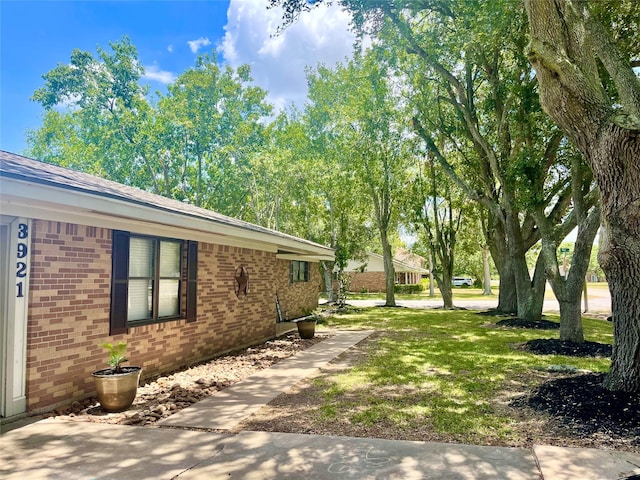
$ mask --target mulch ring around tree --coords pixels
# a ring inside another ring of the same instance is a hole
[[[510,318],[496,322],[496,326],[503,327],[518,328],[529,329],[550,330],[559,329],[560,327],[560,323],[542,319],[540,320],[527,320],[516,318]]]
[[[533,320],[526,320],[514,317],[510,318],[505,318],[496,322],[495,324],[488,324],[487,326],[530,329],[549,330],[559,329],[560,325],[559,323],[543,319],[535,321]],[[505,317],[511,317],[511,315],[494,309],[489,310],[476,313],[482,316]]]
[[[515,408],[528,408],[551,415],[573,435],[583,438],[594,436],[604,436],[623,441],[630,446],[640,446],[640,392],[612,392],[604,388],[603,384],[605,373],[588,373],[549,381],[534,389],[531,393],[513,400],[510,405]]]
[[[579,357],[610,357],[612,354],[612,345],[595,342],[586,341],[581,343],[577,343],[558,339],[535,339],[522,344],[515,345],[515,348],[541,355],[559,355]]]

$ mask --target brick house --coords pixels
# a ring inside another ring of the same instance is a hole
[[[383,257],[381,255],[373,253],[368,253],[366,260],[350,260],[344,272],[351,276],[350,291],[355,292],[367,291],[368,292],[386,292],[386,286]],[[407,260],[402,261],[395,257],[393,261],[395,276],[395,283],[400,285],[411,284],[420,284],[423,275],[427,275],[429,271],[416,262]],[[417,259],[422,257],[415,256]]]
[[[0,414],[5,418],[28,412],[38,413],[95,393],[91,372],[105,367],[106,354],[100,343],[126,341],[131,365],[143,366],[143,377],[177,369],[276,336],[276,293],[284,316],[294,319],[316,307],[321,283],[318,260],[333,260],[333,250],[324,246],[103,179],[0,151],[0,218],[1,250],[0,367]]]

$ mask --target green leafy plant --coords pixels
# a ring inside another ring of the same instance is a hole
[[[122,369],[121,364],[128,361],[125,357],[127,346],[127,344],[121,341],[116,345],[111,344],[113,343],[103,343],[99,346],[106,349],[109,353],[108,365],[113,368],[115,373],[122,373]]]

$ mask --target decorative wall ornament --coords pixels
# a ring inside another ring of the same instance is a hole
[[[235,271],[235,292],[237,297],[241,297],[239,296],[244,293],[244,297],[248,295],[249,287],[249,276],[247,268],[244,266],[238,266]]]

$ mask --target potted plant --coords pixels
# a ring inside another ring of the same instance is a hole
[[[315,330],[318,318],[317,315],[309,315],[311,316],[304,317],[296,321],[297,328],[299,334],[302,339],[309,339],[313,338],[315,334]]]
[[[133,366],[123,367],[121,364],[128,361],[125,356],[127,344],[123,342],[119,342],[116,346],[110,343],[104,343],[99,345],[109,351],[109,359],[107,363],[111,367],[91,373],[95,380],[99,403],[107,412],[118,412],[123,411],[130,407],[136,396],[139,379],[141,374],[142,368]]]

